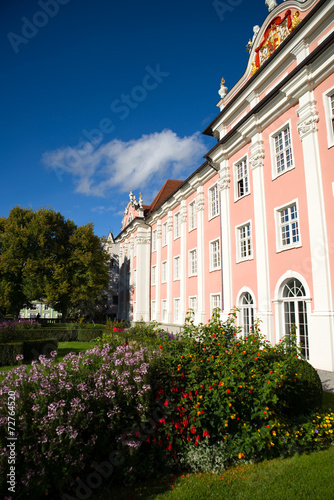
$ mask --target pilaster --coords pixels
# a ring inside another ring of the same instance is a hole
[[[173,268],[172,270],[173,248],[173,214],[169,210],[167,220],[167,323],[172,323],[173,318],[172,317],[172,287],[173,279],[172,274]]]
[[[198,323],[205,323],[206,318],[205,309],[205,264],[204,241],[204,190],[202,185],[197,188],[196,202],[197,218],[197,319]]]
[[[188,308],[186,301],[186,286],[187,274],[186,276],[187,267],[186,263],[187,257],[186,245],[187,235],[187,210],[186,201],[182,199],[181,203],[180,216],[180,226],[181,224],[180,233],[181,240],[180,243],[180,306],[181,322],[184,323],[186,315]]]
[[[262,134],[256,131],[252,138],[252,142],[249,149],[251,153],[249,159],[249,163],[251,167],[253,184],[254,216],[254,229],[256,253],[257,285],[257,295],[258,307],[257,316],[263,323],[263,331],[271,342],[275,343],[273,323],[273,313],[271,307],[269,259],[268,250],[268,236],[267,231],[266,206],[264,180],[264,172],[263,174],[265,153],[263,145]]]
[[[310,362],[316,367],[321,366],[324,370],[334,371],[334,316],[328,238],[322,175],[322,169],[319,148],[318,130],[317,126],[319,119],[315,101],[313,97],[313,92],[308,92],[299,99],[300,107],[297,112],[299,119],[297,128],[302,142],[307,203],[313,289],[313,299],[312,303],[313,311],[309,319]]]
[[[162,237],[162,233],[161,220],[158,220],[157,224],[156,233],[156,240],[157,238],[156,245],[157,251],[156,266],[156,319],[158,323],[161,319],[161,292],[160,294],[161,288],[161,251]]]
[[[220,215],[221,225],[222,269],[222,317],[225,321],[233,306],[232,266],[231,237],[232,233],[231,229],[230,214],[230,177],[228,160],[224,159],[220,164],[220,168],[218,186],[220,193]]]

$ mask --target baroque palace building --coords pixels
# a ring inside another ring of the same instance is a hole
[[[217,143],[205,156],[205,161],[185,180],[168,180],[150,205],[144,205],[141,195],[138,201],[132,193],[124,214],[121,233],[113,240],[118,249],[119,269],[118,318],[123,319],[157,321],[170,331],[180,331],[190,309],[196,323],[207,322],[214,308],[219,307],[224,320],[233,306],[239,307],[238,320],[244,334],[248,333],[256,317],[262,321],[261,331],[275,344],[296,324],[298,338],[306,358],[318,369],[334,371],[334,319],[333,296],[334,268],[334,2],[327,0],[288,0],[279,4],[274,0],[267,0],[269,13],[262,26],[255,26],[253,39],[248,43],[249,61],[244,74],[229,92],[222,81],[219,93],[219,113],[203,133],[217,139]]]

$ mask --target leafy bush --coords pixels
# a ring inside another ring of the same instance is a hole
[[[32,337],[32,331],[35,338],[43,338],[40,326],[36,321],[32,320],[11,321],[5,322],[0,324],[0,342],[11,342],[17,340],[27,340]]]
[[[224,324],[216,311],[208,325],[194,325],[189,317],[182,340],[161,341],[160,348],[161,356],[151,363],[151,384],[156,394],[164,397],[167,415],[158,430],[158,436],[167,450],[187,460],[192,445],[196,448],[204,441],[210,446],[224,443],[226,465],[242,459],[253,460],[292,452],[297,446],[300,435],[292,434],[297,424],[286,418],[294,416],[288,411],[293,409],[292,400],[296,398],[301,387],[316,397],[315,406],[319,403],[317,384],[307,364],[297,359],[295,347],[287,351],[284,346],[273,347],[260,333],[259,325],[255,325],[254,332],[247,337],[241,337],[235,324],[236,314],[235,309]],[[310,427],[309,432],[302,432],[304,441],[302,446],[306,449],[311,449],[316,445]],[[294,438],[287,439],[286,432]],[[308,409],[309,415],[314,406]]]
[[[29,372],[24,364],[12,370],[0,384],[0,441],[2,445],[0,457],[0,497],[6,497],[9,449],[5,445],[8,430],[7,419],[7,400],[9,391],[15,391],[16,445],[16,474],[24,488],[18,489],[14,498],[40,498],[42,492],[56,496],[72,486],[77,486],[76,477],[84,477],[91,463],[98,463],[112,452],[119,452],[124,459],[136,451],[141,442],[132,434],[135,425],[139,430],[148,410],[150,395],[150,387],[147,382],[147,374],[151,356],[145,348],[135,351],[129,346],[118,346],[114,351],[107,344],[101,349],[96,347],[78,355],[68,354],[60,364],[53,360],[40,355],[39,362],[33,361]],[[56,356],[56,352],[52,352],[52,357]]]
[[[51,351],[56,351],[58,347],[58,343],[57,339],[53,338],[48,338],[44,339],[32,340],[27,340],[23,342],[23,350],[22,352],[24,361],[27,362],[38,359],[40,355],[44,355],[49,359]]]
[[[284,395],[286,405],[284,409],[284,413],[289,416],[292,417],[305,414],[305,415],[317,409],[321,406],[323,393],[321,380],[316,370],[307,361],[300,359],[292,358],[287,369],[288,380],[286,381]]]
[[[7,343],[0,343],[0,366],[10,366],[16,364],[16,357],[17,355],[22,353],[23,347],[23,343],[21,342],[9,342]]]
[[[93,328],[81,330],[78,331],[78,341],[90,341],[100,336],[103,332],[104,331],[100,328],[102,327],[95,327]]]

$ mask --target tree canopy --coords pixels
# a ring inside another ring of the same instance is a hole
[[[59,311],[65,320],[69,310],[74,311],[85,306],[91,310],[95,303],[100,303],[107,292],[109,265],[109,257],[103,249],[103,241],[94,234],[93,223],[78,227],[70,219],[66,220],[62,214],[49,208],[42,208],[37,211],[16,206],[11,211],[7,218],[0,217],[0,309],[3,313],[17,316],[22,308],[30,305],[35,300],[41,301]]]

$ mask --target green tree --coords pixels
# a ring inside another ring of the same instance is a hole
[[[17,316],[21,308],[30,305],[30,301],[24,291],[24,271],[28,254],[32,244],[32,240],[29,227],[33,214],[32,210],[18,207],[14,207],[11,211],[8,218],[1,218],[0,223],[0,306],[4,313]]]
[[[94,233],[92,224],[78,227],[70,220],[66,220],[60,212],[56,212],[49,208],[42,208],[37,211],[18,207],[14,207],[7,218],[0,218],[0,307],[5,312],[17,316],[21,308],[29,305],[34,300],[43,300],[49,305],[60,311],[65,319],[69,310],[75,310],[79,304],[84,302],[91,307],[94,302],[100,300],[108,286],[108,256],[103,250],[103,243]]]

